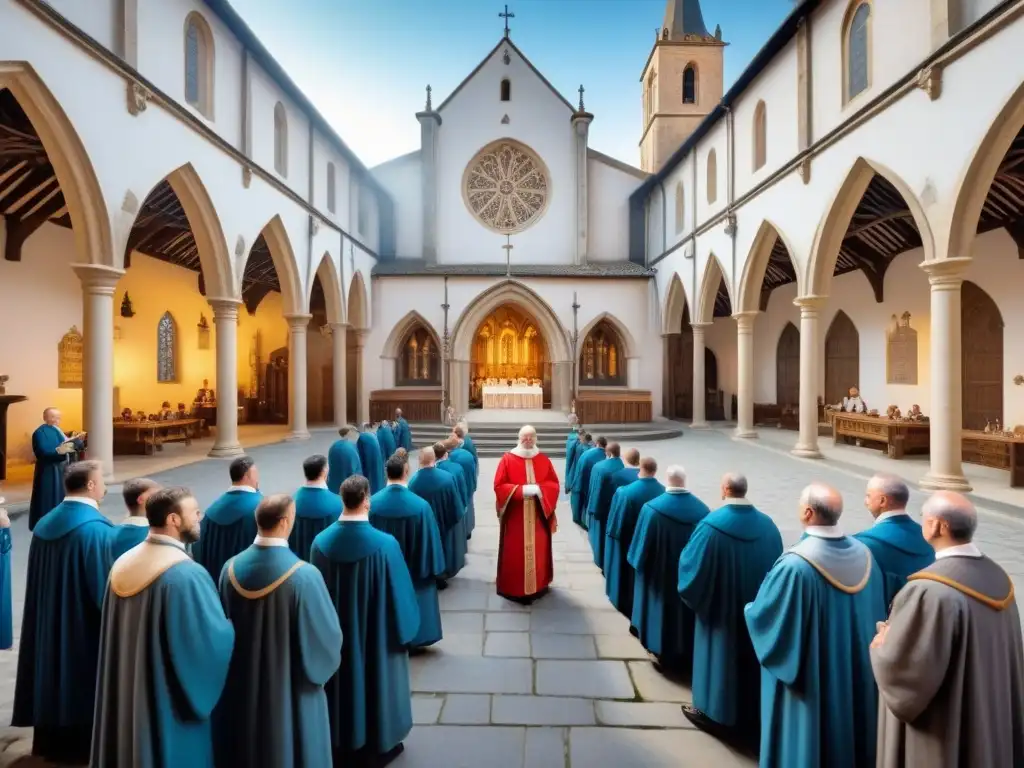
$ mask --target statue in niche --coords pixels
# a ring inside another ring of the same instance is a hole
[[[200,321],[197,326],[198,338],[198,349],[203,350],[210,350],[210,327],[207,319],[203,313],[201,313]]]
[[[74,325],[61,339],[58,345],[58,388],[65,389],[80,389],[83,385],[83,367],[84,349],[83,336]]]
[[[123,318],[132,318],[135,314],[132,302],[127,291],[126,291],[122,299],[120,310],[120,316]]]
[[[905,311],[899,318],[893,314],[887,332],[886,356],[887,360],[887,383],[894,384],[916,385],[918,381],[918,348],[917,331],[910,326],[911,314]]]

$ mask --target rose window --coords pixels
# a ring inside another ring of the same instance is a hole
[[[464,174],[463,189],[466,205],[477,220],[492,230],[503,233],[514,233],[530,227],[544,212],[550,192],[547,171],[539,157],[522,145],[506,140],[488,146],[471,161]]]

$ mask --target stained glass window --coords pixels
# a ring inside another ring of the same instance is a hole
[[[848,30],[847,55],[847,80],[848,86],[847,98],[853,98],[869,86],[869,31],[871,7],[869,3],[864,2],[856,10],[851,19]]]
[[[621,342],[613,326],[605,320],[601,320],[590,332],[584,341],[579,382],[584,385],[601,386],[626,386],[626,377],[621,365]]]
[[[407,335],[402,346],[402,353],[397,361],[397,386],[429,386],[440,385],[440,362],[437,345],[434,343],[432,334],[422,325],[416,325]]]
[[[157,360],[158,364],[157,381],[161,383],[169,383],[177,381],[176,334],[176,323],[169,312],[165,312],[158,322],[158,331]]]
[[[189,20],[186,31],[185,91],[186,101],[199,109],[200,103],[200,33],[195,20]]]

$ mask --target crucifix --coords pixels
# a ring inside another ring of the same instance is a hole
[[[573,356],[572,385],[574,394],[576,393],[578,384],[577,365],[578,329],[578,311],[581,307],[577,299],[577,294],[574,290],[573,298],[573,302],[571,307],[573,312],[573,325],[572,342]]]
[[[579,106],[578,108],[579,112],[584,112],[584,94],[585,90],[582,83],[579,88]]]
[[[499,17],[503,18],[505,26],[504,31],[504,37],[509,38],[510,33],[509,22],[508,24],[510,18],[515,18],[514,13],[509,12],[507,4],[504,7],[505,9],[503,13],[499,13]]]
[[[506,244],[501,247],[506,251],[506,277],[509,278],[511,277],[510,268],[510,256],[511,252],[514,247],[510,242],[510,235],[506,235],[507,240]]]

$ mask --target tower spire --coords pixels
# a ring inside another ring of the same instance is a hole
[[[705,25],[699,0],[667,0],[662,33],[668,32],[668,39],[673,41],[682,40],[685,36],[694,35],[705,38],[710,36]]]

